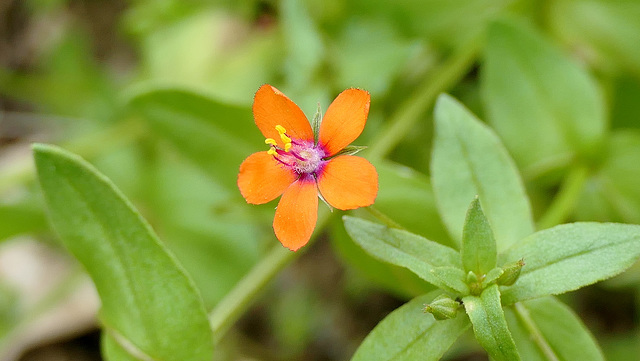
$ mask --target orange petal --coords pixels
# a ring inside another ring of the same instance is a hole
[[[280,135],[275,128],[276,124],[284,127],[288,135],[293,138],[310,141],[314,140],[313,132],[310,124],[303,112],[296,104],[276,88],[266,84],[259,88],[254,97],[253,109],[254,119],[256,124],[265,138],[271,138],[281,143]]]
[[[252,154],[241,164],[237,183],[241,193],[248,203],[257,204],[261,204],[269,202],[282,194],[297,177],[295,173],[282,167],[274,158],[265,151]]]
[[[279,241],[286,247],[294,251],[305,245],[309,240],[315,227],[317,219],[318,203],[318,196],[316,184],[314,180],[307,180],[299,179],[292,184],[284,193],[277,207],[273,224],[275,234]]]
[[[333,155],[354,141],[361,133],[364,128],[368,115],[370,104],[370,94],[366,91],[358,89],[347,89],[338,95],[329,107],[322,121],[319,132],[319,143],[324,146],[330,155]]]
[[[375,168],[370,162],[363,158],[357,156],[343,155],[335,158],[329,161],[321,172],[318,179],[318,185],[320,192],[325,200],[334,207],[342,210],[353,209],[373,204],[378,192],[378,176]]]

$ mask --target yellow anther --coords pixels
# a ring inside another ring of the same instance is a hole
[[[282,126],[280,125],[276,125],[275,128],[281,136],[286,133],[286,129]]]
[[[287,135],[283,134],[280,134],[280,136],[282,140],[285,144],[286,145],[287,143],[291,143],[291,137],[290,139]]]
[[[287,152],[289,152],[290,148],[291,150],[292,144],[290,143],[285,143],[284,150]]]
[[[267,152],[269,155],[273,155],[273,156],[277,155],[277,153],[275,149],[276,148],[271,147]]]
[[[265,144],[276,146],[277,144],[277,142],[272,138],[268,138],[266,139],[265,140]]]

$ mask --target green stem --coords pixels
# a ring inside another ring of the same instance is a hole
[[[543,229],[550,228],[563,222],[569,216],[581,194],[589,174],[587,166],[579,165],[571,169],[569,173],[562,183],[560,190],[545,213],[538,222],[537,229]]]
[[[271,249],[267,255],[260,260],[216,306],[209,315],[209,320],[214,336],[214,342],[218,342],[243,313],[249,308],[257,296],[276,275],[302,252],[293,252],[285,248],[282,245],[278,244]],[[319,214],[316,230],[322,229],[325,224],[329,221],[331,214],[327,211]],[[315,232],[312,241],[313,241],[319,232]]]
[[[540,349],[547,359],[549,361],[559,361],[559,359],[551,347],[547,342],[538,328],[534,321],[532,320],[528,310],[527,310],[525,306],[520,303],[516,303],[514,306],[515,312],[521,322],[525,327],[529,333],[531,339]]]
[[[465,75],[476,59],[482,43],[478,37],[474,37],[469,41],[464,43],[456,53],[434,71],[435,76],[425,79],[411,98],[404,102],[394,114],[385,129],[379,132],[379,136],[372,140],[369,150],[369,158],[375,161],[384,158],[404,137],[421,117],[434,103],[438,95],[451,87]]]
[[[90,135],[83,135],[79,138],[61,144],[62,147],[79,154],[86,158],[91,158],[112,149],[117,146],[128,143],[136,139],[143,134],[143,129],[139,122],[133,121],[124,121],[113,125],[113,126]],[[33,179],[35,173],[31,156],[27,156],[13,162],[8,166],[2,170],[0,181],[0,195],[19,184],[23,184]]]

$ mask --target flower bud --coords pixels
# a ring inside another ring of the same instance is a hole
[[[458,310],[460,306],[460,303],[444,294],[437,297],[429,304],[424,306],[424,312],[433,314],[434,318],[437,320],[443,320],[455,318]]]
[[[508,286],[513,285],[520,275],[522,268],[525,264],[523,259],[518,260],[518,261],[508,264],[502,268],[504,272],[498,279],[497,282],[500,285]]]

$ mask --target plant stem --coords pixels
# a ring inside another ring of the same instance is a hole
[[[540,230],[552,227],[561,223],[567,218],[573,209],[583,189],[588,176],[588,168],[583,165],[579,165],[572,168],[567,176],[564,180],[558,193],[545,213],[538,222],[537,227]]]
[[[365,209],[374,217],[385,225],[390,228],[400,229],[404,229],[404,227],[403,227],[389,217],[373,206],[369,206],[364,208]]]
[[[459,50],[455,53],[434,72],[435,76],[425,79],[413,96],[409,99],[392,115],[391,120],[384,130],[379,132],[379,136],[373,139],[369,151],[369,158],[375,161],[384,158],[402,139],[411,129],[420,118],[434,103],[437,96],[452,86],[464,76],[474,62],[482,45],[479,37],[476,36],[462,45]]]
[[[549,361],[559,361],[559,359],[551,347],[544,338],[537,326],[531,318],[529,313],[525,306],[519,302],[514,305],[515,312],[519,319],[525,327],[530,334],[530,336],[534,343],[537,345],[548,360]]]
[[[256,298],[259,292],[263,290],[270,281],[288,264],[302,253],[301,251],[293,252],[285,248],[279,244],[275,244],[266,256],[261,259],[257,263],[216,306],[209,315],[209,320],[214,336],[214,342],[217,343],[237,320],[251,305]],[[320,230],[329,220],[332,214],[326,211],[319,214],[316,230]],[[311,243],[320,232],[316,231],[313,236]],[[308,244],[303,250],[308,249]]]

